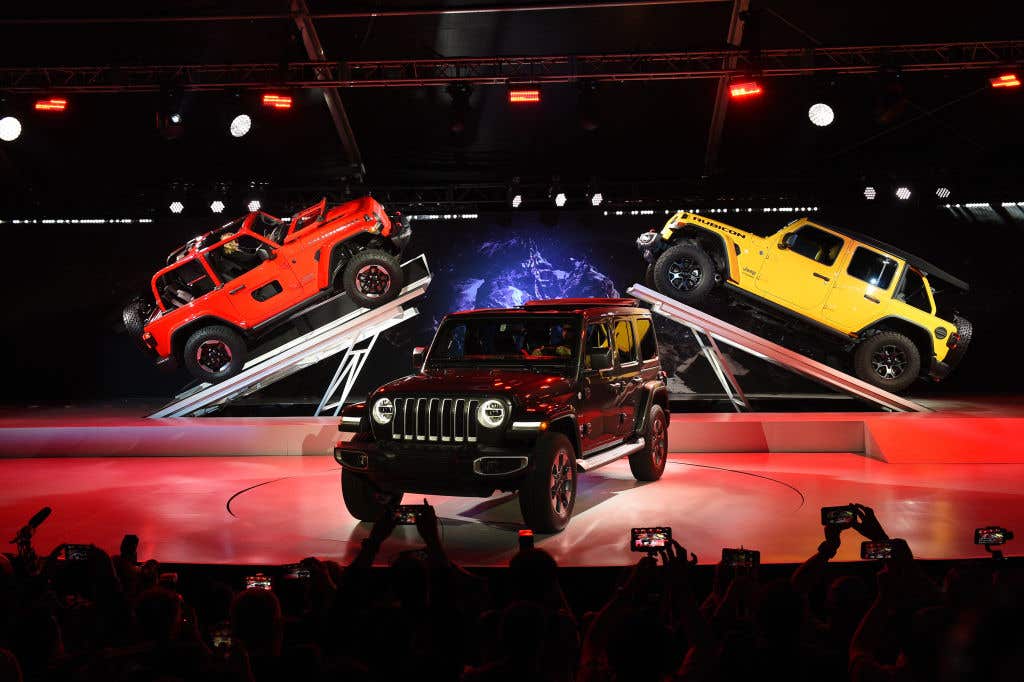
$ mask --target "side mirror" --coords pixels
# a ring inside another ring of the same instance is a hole
[[[412,368],[414,372],[418,373],[422,368],[425,358],[426,348],[422,346],[416,346],[412,352]]]
[[[589,369],[597,371],[610,369],[612,366],[612,359],[610,353],[588,353]]]
[[[795,245],[797,238],[796,232],[792,232],[786,234],[779,243],[778,246],[779,249],[784,250],[791,248]]]

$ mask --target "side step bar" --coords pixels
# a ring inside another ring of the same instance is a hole
[[[596,454],[587,458],[577,460],[577,468],[581,471],[587,472],[603,466],[623,457],[629,456],[645,447],[645,439],[640,437],[637,441],[629,443],[624,443],[605,451]]]

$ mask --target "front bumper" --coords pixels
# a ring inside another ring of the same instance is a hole
[[[531,468],[530,447],[526,444],[507,447],[468,445],[458,447],[380,444],[375,440],[357,438],[346,442],[339,442],[334,449],[334,457],[342,467],[366,477],[382,491],[461,496],[489,497],[496,490],[515,490]]]
[[[411,228],[406,219],[396,225],[397,229],[392,231],[390,238],[393,245],[399,254],[403,253],[411,238],[412,232]]]

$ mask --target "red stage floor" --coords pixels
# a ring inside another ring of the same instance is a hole
[[[625,545],[630,526],[671,525],[675,535],[705,563],[715,562],[723,545],[761,549],[763,562],[798,562],[812,554],[820,541],[819,506],[858,501],[872,506],[892,536],[906,538],[918,557],[940,559],[984,556],[972,542],[972,528],[995,523],[1024,531],[1024,464],[978,462],[948,463],[923,461],[886,463],[856,453],[674,455],[661,482],[637,485],[623,461],[582,477],[575,517],[565,533],[537,539],[563,565],[619,565],[633,560]],[[155,457],[7,459],[0,461],[0,526],[9,536],[44,504],[54,512],[38,532],[38,548],[47,551],[58,542],[94,543],[113,552],[126,531],[141,537],[140,556],[169,562],[283,564],[310,555],[348,560],[369,528],[348,516],[340,499],[338,467],[328,456],[282,457],[202,457]],[[515,549],[520,521],[516,497],[503,495],[485,499],[430,497],[442,519],[445,544],[453,559],[465,565],[503,565]],[[399,529],[381,554],[382,561],[419,542],[412,529]],[[856,560],[860,537],[847,530],[838,559]]]

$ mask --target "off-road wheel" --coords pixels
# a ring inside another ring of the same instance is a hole
[[[866,382],[888,391],[896,393],[906,390],[919,376],[921,367],[921,355],[919,350],[911,339],[897,332],[881,331],[868,337],[857,346],[854,352],[854,367],[856,376]]]
[[[347,509],[352,516],[361,521],[375,522],[381,518],[390,502],[400,502],[403,493],[383,493],[373,486],[365,477],[343,468],[341,475],[342,496]]]
[[[654,282],[658,291],[685,303],[696,303],[702,301],[715,285],[716,271],[711,257],[699,246],[691,242],[684,242],[671,247],[660,256],[654,266]]]
[[[346,265],[342,274],[340,286],[359,307],[373,308],[380,306],[396,298],[404,285],[404,276],[398,259],[389,253],[378,249],[366,249],[355,254]]]
[[[134,337],[139,338],[143,334],[146,322],[153,308],[152,304],[141,298],[138,297],[131,300],[124,308],[122,312],[122,318],[126,331]]]
[[[568,438],[561,433],[547,432],[540,436],[534,448],[533,459],[533,468],[518,491],[520,508],[525,524],[536,533],[552,533],[562,531],[569,522],[574,507],[577,487],[576,460],[574,449]]]
[[[662,407],[656,404],[652,404],[649,411],[644,431],[645,447],[629,456],[629,463],[632,474],[639,481],[656,481],[662,476],[667,462],[668,446],[668,420]]]
[[[226,326],[216,325],[198,329],[189,337],[184,347],[183,362],[187,370],[195,377],[205,382],[217,383],[237,374],[245,364],[247,352],[246,343],[239,333]]]

